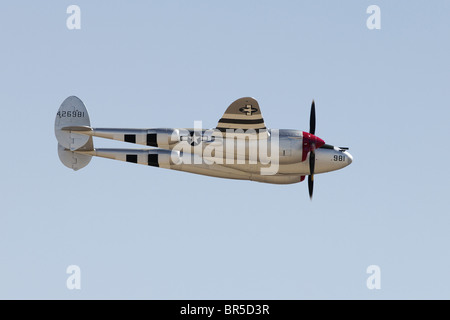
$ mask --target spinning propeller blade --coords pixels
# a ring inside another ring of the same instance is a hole
[[[311,106],[310,119],[310,128],[309,133],[313,134],[314,136],[315,132],[316,122],[315,107],[315,103],[313,99]]]
[[[313,193],[314,179],[314,175],[315,157],[315,152],[311,150],[309,160],[310,170],[310,174],[308,177],[308,187],[310,199],[312,199]]]
[[[310,170],[310,174],[308,177],[308,187],[310,199],[312,200],[313,192],[314,180],[315,158],[315,152],[316,146],[314,140],[311,143],[310,147],[309,164]],[[309,133],[314,135],[315,134],[316,122],[315,107],[315,103],[313,99],[311,106],[310,117],[310,129]]]

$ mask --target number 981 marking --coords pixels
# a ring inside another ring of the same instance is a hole
[[[338,161],[342,162],[340,161],[345,161],[346,157],[345,155],[334,155],[333,157],[333,161]]]

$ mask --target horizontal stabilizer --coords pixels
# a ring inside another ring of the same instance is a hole
[[[63,131],[71,131],[84,132],[88,132],[94,130],[89,126],[67,126],[69,127],[64,127],[60,129]]]

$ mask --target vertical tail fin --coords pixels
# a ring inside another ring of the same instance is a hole
[[[91,136],[80,134],[75,131],[64,129],[70,127],[86,127],[87,130],[90,130],[90,121],[87,109],[82,101],[78,98],[74,96],[70,96],[63,101],[56,115],[55,122],[55,133],[58,143],[58,154],[61,161],[64,165],[75,170],[85,167],[91,161],[91,156],[82,154],[77,154],[72,151],[79,150],[88,151],[93,150],[93,141]]]

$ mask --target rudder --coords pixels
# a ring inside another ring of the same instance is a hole
[[[66,127],[78,127],[82,126],[90,128],[90,121],[87,109],[82,101],[78,97],[70,96],[63,101],[56,115],[55,122],[55,135],[60,145],[72,151],[79,149],[89,142],[90,136],[79,134],[74,132],[61,130]]]
[[[81,154],[68,150],[58,143],[58,155],[60,159],[61,162],[67,167],[76,171],[88,165],[92,157],[92,156],[84,154]]]
[[[91,161],[91,156],[74,152],[76,150],[88,151],[93,150],[93,141],[91,136],[80,134],[72,130],[62,130],[63,128],[76,127],[78,128],[83,127],[90,131],[90,121],[87,109],[82,101],[77,96],[70,96],[63,101],[56,115],[55,122],[55,135],[58,141],[58,154],[61,161],[65,166],[74,170],[78,170],[86,166]]]

